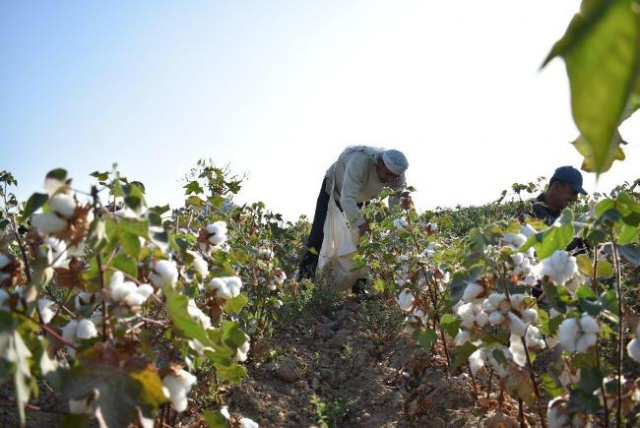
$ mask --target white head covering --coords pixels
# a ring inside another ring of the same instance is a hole
[[[397,150],[392,149],[390,150],[385,150],[382,154],[382,159],[386,167],[393,173],[397,175],[401,175],[405,172],[409,165],[407,159],[403,153]]]

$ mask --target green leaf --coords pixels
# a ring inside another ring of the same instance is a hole
[[[597,267],[597,271],[596,273],[597,277],[607,279],[612,278],[614,274],[614,269],[610,262],[609,262],[605,260],[600,260],[598,263]]]
[[[412,336],[415,341],[424,349],[428,351],[430,350],[431,346],[435,343],[437,339],[437,335],[435,331],[431,330],[415,329]]]
[[[211,196],[213,197],[208,198],[208,200],[215,209],[220,209],[223,205],[224,204],[226,199],[224,197],[217,195]]]
[[[63,182],[67,179],[67,172],[65,169],[59,168],[58,169],[54,169],[50,171],[46,174],[46,179],[54,179]]]
[[[118,224],[118,228],[123,230],[134,235],[144,238],[148,238],[149,221],[142,221],[128,220],[122,219]]]
[[[587,255],[583,254],[578,254],[580,255],[576,256],[576,260],[578,267],[579,272],[584,275],[588,277],[592,277],[593,269],[591,261]]]
[[[199,208],[201,207],[203,202],[201,198],[197,196],[190,196],[190,197],[186,199],[185,204],[188,206],[194,206]]]
[[[182,336],[188,339],[197,339],[204,346],[215,347],[204,327],[189,314],[187,309],[188,303],[188,299],[180,294],[177,290],[169,286],[164,288],[164,293],[166,297],[166,305],[173,322],[174,329],[179,332]]]
[[[234,313],[239,314],[246,305],[248,304],[249,300],[247,296],[243,292],[234,298],[227,300],[224,307],[224,312],[228,314]]]
[[[545,235],[541,243],[535,245],[536,253],[539,260],[541,260],[552,255],[556,250],[565,248],[573,240],[574,232],[572,225],[564,225],[559,227],[551,226],[545,233]]]
[[[247,376],[247,371],[245,367],[235,363],[228,365],[216,365],[216,372],[220,380],[232,382],[236,384],[240,384],[242,380]]]
[[[554,398],[559,396],[563,394],[563,390],[562,386],[556,383],[550,375],[546,373],[541,373],[540,378],[541,382],[545,390],[550,396]]]
[[[185,195],[194,194],[201,194],[205,192],[198,181],[191,181],[186,185],[182,187],[187,190],[185,190]]]
[[[451,368],[451,372],[455,372],[458,367],[463,364],[466,364],[470,355],[478,349],[477,347],[470,342],[466,342],[461,347],[457,347],[453,358]]]
[[[119,228],[118,231],[118,235],[119,241],[126,254],[130,255],[132,257],[137,260],[140,254],[141,248],[141,244],[138,236],[128,232],[126,230]]]
[[[137,277],[138,273],[137,262],[129,254],[125,253],[118,253],[114,258],[112,262],[113,267],[126,273],[135,278]]]
[[[454,337],[457,335],[461,324],[461,320],[457,320],[452,314],[446,314],[442,316],[440,323],[442,329],[447,332],[448,336]]]
[[[224,416],[220,411],[213,411],[204,409],[203,413],[205,420],[210,428],[227,428],[228,426],[227,420]]]
[[[40,193],[33,193],[26,203],[22,217],[22,221],[28,220],[31,215],[45,204],[48,200],[48,195]]]
[[[583,0],[580,13],[575,15],[562,39],[558,41],[545,61],[545,64],[557,55],[564,58],[570,83],[572,108],[574,120],[581,134],[576,146],[585,158],[582,168],[599,174],[608,170],[615,159],[625,156],[619,148],[620,140],[617,129],[621,121],[630,113],[626,111],[637,75],[638,56],[640,40],[639,33],[640,29],[639,16],[632,8],[633,0]]]

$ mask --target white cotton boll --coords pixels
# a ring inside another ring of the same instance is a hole
[[[415,300],[413,293],[408,289],[403,289],[400,293],[397,299],[397,301],[400,307],[403,311],[407,311],[411,310],[412,307]]]
[[[480,369],[484,368],[485,363],[484,352],[482,349],[478,349],[470,355],[468,360],[470,369],[473,374],[477,374]]]
[[[259,428],[259,424],[254,421],[251,419],[244,417],[242,417],[239,422],[240,424],[240,428]]]
[[[406,228],[408,225],[408,223],[406,219],[402,218],[396,218],[398,219],[394,219],[394,227],[398,230],[400,230]]]
[[[282,285],[286,279],[287,277],[285,273],[285,272],[280,269],[277,269],[274,274],[274,279],[278,285]]]
[[[574,352],[576,349],[576,343],[580,330],[579,324],[575,318],[568,318],[561,323],[558,330],[559,341],[563,348],[569,352]]]
[[[154,294],[155,290],[154,289],[150,284],[145,283],[140,285],[137,288],[137,293],[141,295],[147,299],[150,295]]]
[[[505,312],[510,309],[510,305],[506,298],[504,294],[500,293],[492,293],[487,297],[483,303],[483,306],[487,312],[489,312],[497,310],[501,310],[506,304]]]
[[[455,336],[454,340],[454,344],[457,346],[461,346],[465,343],[471,341],[471,336],[469,331],[467,330],[459,330],[458,334]]]
[[[505,244],[511,246],[511,247],[516,249],[520,247],[526,242],[527,238],[526,236],[522,234],[508,233],[503,237],[503,242],[504,240]]]
[[[487,324],[488,320],[488,314],[485,312],[481,311],[476,314],[475,318],[475,322],[479,327],[483,327]]]
[[[78,327],[78,321],[74,320],[72,320],[63,327],[62,332],[62,337],[65,342],[72,343],[72,344],[76,342],[76,334]]]
[[[31,223],[37,230],[43,234],[52,234],[61,232],[67,229],[68,225],[69,225],[68,221],[51,212],[46,213],[41,213],[33,214],[31,218]]]
[[[131,308],[133,307],[140,306],[145,303],[145,301],[148,299],[137,291],[136,291],[129,293],[124,299],[124,303]]]
[[[135,283],[131,281],[124,281],[124,282],[114,287],[110,287],[110,296],[114,301],[119,302],[125,300],[131,294],[137,292],[137,287]]]
[[[201,323],[204,328],[211,328],[211,321],[209,317],[198,307],[193,299],[189,299],[188,305],[187,306],[187,310],[189,314],[195,320]]]
[[[99,300],[99,293],[79,292],[74,298],[74,302],[76,309],[80,309],[83,306],[88,304],[93,303]]]
[[[90,339],[98,336],[98,332],[96,327],[94,323],[87,319],[83,319],[78,322],[76,333],[77,339],[81,340]]]
[[[178,273],[176,265],[173,261],[165,260],[160,260],[155,263],[152,274],[150,275],[150,279],[152,284],[157,287],[162,287],[168,285],[174,287],[178,277]]]
[[[489,323],[494,326],[502,325],[504,323],[505,319],[503,314],[497,311],[496,311],[489,314],[488,319]]]
[[[599,326],[597,322],[594,318],[589,315],[585,314],[580,319],[580,329],[585,333],[590,333],[597,334],[599,331]]]
[[[554,254],[544,259],[538,266],[538,272],[541,277],[546,275],[555,283],[558,285],[563,285],[577,273],[577,263],[575,257],[571,256],[565,250],[556,250]]]
[[[497,348],[493,348],[486,351],[486,357],[491,364],[494,369],[494,372],[501,378],[506,377],[509,373],[509,365],[502,363],[495,358],[493,354],[494,350],[500,350],[507,361],[513,361],[513,356],[509,349],[503,346]]]
[[[630,358],[639,363],[640,363],[640,339],[638,338],[637,338],[630,341],[627,346],[627,351]]]
[[[521,337],[512,334],[510,337],[510,345],[509,350],[513,356],[513,361],[518,365],[522,367],[526,366],[526,352],[523,344],[522,343]]]
[[[484,299],[481,296],[485,290],[483,286],[475,282],[467,282],[467,286],[465,289],[462,299],[466,302],[476,302],[479,298]]]
[[[179,413],[183,412],[187,407],[187,395],[193,386],[197,382],[197,378],[184,370],[180,370],[176,374],[171,373],[165,376],[162,381],[163,385],[168,391],[172,406]]]
[[[560,428],[571,427],[572,425],[570,422],[566,409],[564,405],[566,401],[561,397],[556,397],[550,401],[548,405],[547,416],[549,428]]]
[[[461,325],[469,329],[473,328],[475,320],[475,314],[471,303],[466,303],[458,308],[457,314],[461,319]]]
[[[592,333],[587,333],[579,336],[578,340],[576,342],[575,348],[576,352],[582,353],[586,352],[589,348],[597,343],[597,335]]]
[[[230,419],[231,416],[229,411],[228,406],[223,406],[220,408],[220,412],[226,419]]]
[[[537,322],[538,314],[536,310],[531,308],[527,309],[522,312],[522,319],[525,323],[530,325],[538,323]]]
[[[517,266],[523,263],[525,259],[525,257],[523,253],[514,253],[516,254],[511,254],[510,256],[515,266],[516,265]]]
[[[45,244],[49,246],[50,250],[50,262],[52,265],[52,267],[58,267],[62,266],[67,259],[66,254],[67,246],[65,242],[61,240],[51,237],[50,237],[45,240]]]
[[[187,251],[193,257],[193,261],[192,266],[194,270],[201,278],[205,278],[208,275],[209,271],[208,263],[197,253],[193,251]]]
[[[230,292],[232,297],[236,297],[240,294],[240,290],[242,286],[242,282],[240,278],[236,276],[232,277],[225,277],[224,279]]]
[[[222,278],[213,278],[208,285],[210,289],[216,290],[216,297],[220,299],[227,300],[233,298],[232,293],[227,284]]]
[[[49,197],[48,204],[52,211],[60,215],[66,219],[71,219],[75,213],[76,203],[72,195],[61,193],[63,194],[57,194],[50,198]]]
[[[528,326],[525,338],[528,349],[538,349],[538,348],[542,349],[546,347],[546,344],[538,328],[534,326]]]
[[[236,357],[236,361],[241,362],[245,361],[250,348],[250,338],[249,336],[245,334],[246,340],[244,343],[237,348]]]
[[[524,304],[525,296],[524,294],[512,294],[509,299],[511,307],[519,312],[522,312],[525,308]]]
[[[208,241],[214,246],[222,244],[223,242],[227,240],[227,226],[226,222],[222,221],[218,221],[208,225],[207,224],[206,229],[209,234]]]
[[[528,224],[524,224],[520,226],[520,234],[524,235],[527,238],[536,233],[538,232],[535,228]]]
[[[516,335],[521,337],[524,336],[527,328],[527,325],[517,316],[511,312],[507,314],[509,321],[509,328],[512,334]]]
[[[55,308],[55,303],[48,299],[39,299],[37,303],[39,312],[41,316],[42,320],[44,324],[48,324],[52,320],[56,313]]]

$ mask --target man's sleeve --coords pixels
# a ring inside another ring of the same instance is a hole
[[[363,215],[357,205],[357,195],[360,188],[362,187],[366,169],[369,167],[366,162],[366,158],[353,156],[348,162],[346,166],[340,194],[340,203],[344,212],[352,227],[361,225],[366,222]]]

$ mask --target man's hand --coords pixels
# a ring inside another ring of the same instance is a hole
[[[364,235],[365,233],[370,232],[370,228],[368,223],[365,222],[365,223],[359,226],[358,226],[360,234],[360,236]]]

